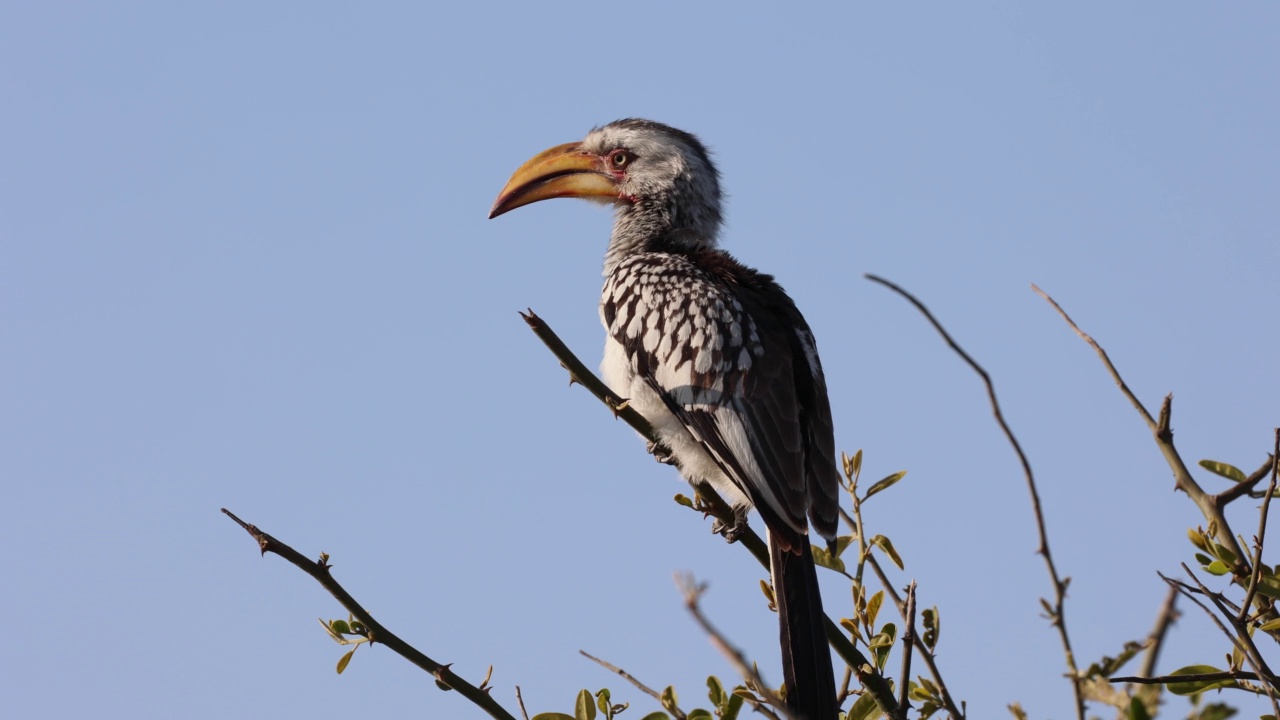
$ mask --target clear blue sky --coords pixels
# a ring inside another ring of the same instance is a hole
[[[776,628],[757,590],[762,571],[669,499],[684,486],[564,374],[515,314],[532,306],[592,365],[603,341],[596,308],[609,213],[586,203],[547,202],[489,222],[488,207],[512,170],[531,154],[621,116],[648,116],[700,134],[716,153],[729,195],[726,245],[742,259],[777,275],[811,320],[826,362],[841,449],[865,448],[868,477],[909,469],[907,480],[869,506],[871,528],[894,539],[925,604],[942,608],[941,669],[974,718],[1000,717],[1015,699],[1039,719],[1072,715],[1061,652],[1036,600],[1049,592],[1018,465],[991,420],[980,385],[906,303],[860,277],[878,272],[914,290],[991,373],[1040,480],[1056,554],[1071,583],[1068,616],[1082,663],[1147,633],[1164,590],[1156,574],[1191,558],[1185,529],[1199,522],[1139,420],[1087,349],[1028,287],[1038,282],[1104,345],[1146,404],[1174,391],[1177,440],[1185,455],[1258,467],[1280,421],[1280,230],[1280,12],[1272,3],[980,4],[808,7],[682,3],[370,4],[8,3],[0,11],[0,469],[6,499],[1,686],[11,717],[481,717],[382,647],[360,652],[344,677],[332,672],[340,653],[314,622],[343,612],[315,583],[277,558],[259,559],[251,540],[217,511],[225,505],[308,554],[331,553],[337,577],[387,625],[475,680],[493,663],[495,696],[512,708],[517,683],[531,711],[568,710],[577,688],[610,686],[642,716],[648,700],[576,654],[582,647],[697,705],[706,673],[733,674],[682,611],[671,573],[689,570],[710,584],[706,611],[777,683]],[[1198,610],[1188,609],[1167,648],[1162,668],[1220,660],[1225,643]],[[833,615],[849,605],[839,582],[826,592]],[[1238,513],[1239,531],[1253,533],[1253,514]]]

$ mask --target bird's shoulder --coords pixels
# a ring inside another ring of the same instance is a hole
[[[776,361],[794,355],[793,331],[807,329],[790,299],[771,275],[755,270],[721,250],[703,250],[687,253],[645,252],[633,254],[613,266],[607,274],[601,302],[601,316],[610,338],[624,347],[636,373],[697,385],[741,388],[740,379],[750,371],[757,375],[766,354]],[[765,376],[782,375],[790,361],[785,361]]]

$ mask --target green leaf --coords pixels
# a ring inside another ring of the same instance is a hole
[[[842,453],[843,466],[846,477],[851,480],[856,479],[860,473],[863,456],[863,452],[860,448],[852,457],[850,457]]]
[[[902,479],[907,473],[907,471],[899,471],[888,476],[874,483],[868,490],[863,499],[864,502],[874,495],[892,486]]]
[[[1208,546],[1202,531],[1198,528],[1188,528],[1188,537],[1190,541],[1195,547],[1204,552],[1209,552]]]
[[[661,692],[660,701],[664,708],[668,710],[674,710],[678,704],[677,696],[673,686],[668,686]]]
[[[853,619],[846,618],[842,618],[839,623],[841,627],[850,633],[851,638],[855,645],[862,641],[862,635],[856,623]]]
[[[1225,720],[1237,714],[1237,709],[1223,703],[1210,703],[1201,708],[1199,712],[1190,716],[1190,720]],[[1268,715],[1262,715],[1259,720],[1270,718],[1274,720],[1274,716]]]
[[[1222,544],[1214,542],[1213,546],[1214,550],[1214,555],[1228,565],[1233,565],[1237,562],[1238,556],[1231,550]]]
[[[1191,680],[1183,682],[1171,682],[1166,686],[1170,692],[1177,695],[1192,695],[1213,689],[1236,687],[1237,683],[1232,678],[1222,680]],[[1224,672],[1216,667],[1206,665],[1190,665],[1176,670],[1170,673],[1171,676],[1196,675],[1219,673]]]
[[[331,626],[335,633],[350,634],[351,630],[347,622],[339,619],[331,621]]]
[[[877,668],[882,671],[884,668],[896,638],[896,626],[892,623],[886,623],[882,628],[880,633],[876,634],[868,643],[869,647],[875,655]]]
[[[583,689],[579,693],[576,699],[575,708],[575,720],[595,720],[596,714],[596,709],[592,696],[587,690]]]
[[[689,720],[714,720],[714,717],[711,712],[701,708],[697,708],[688,713],[686,717]]]
[[[922,616],[924,628],[923,641],[929,650],[935,650],[940,633],[940,618],[938,610],[936,606],[922,610]]]
[[[871,627],[875,627],[875,621],[884,598],[884,590],[879,590],[870,599],[867,604],[866,612],[867,616],[867,624]]]
[[[875,720],[883,716],[883,714],[870,693],[864,693],[852,706],[847,715],[847,720]]]
[[[896,639],[896,625],[893,623],[885,623],[882,627],[880,632],[876,634],[869,643],[869,647],[873,648],[882,647],[891,647]]]
[[[771,609],[776,607],[776,603],[773,589],[769,582],[761,579],[760,584],[762,592],[765,596]]]
[[[721,710],[727,699],[727,695],[719,679],[715,676],[709,676],[707,679],[708,693],[708,697],[713,706]]]
[[[840,556],[844,553],[846,549],[852,545],[854,538],[852,535],[845,535],[841,536],[838,536],[835,541],[835,555]]]
[[[1147,710],[1146,705],[1137,697],[1133,697],[1130,702],[1127,714],[1126,713],[1127,720],[1151,720],[1151,717]]]
[[[599,690],[596,694],[596,703],[598,710],[607,717],[611,715],[611,693],[607,688]]]
[[[871,540],[871,544],[880,548],[884,551],[900,570],[904,569],[904,564],[900,557],[894,548],[890,540],[885,535],[875,535]]]
[[[1200,460],[1199,465],[1205,469],[1215,474],[1237,482],[1242,482],[1247,479],[1246,475],[1239,469],[1232,465],[1216,461],[1208,460]]]
[[[736,720],[744,703],[744,698],[736,693],[730,693],[726,706],[721,712],[721,720]]]
[[[1215,560],[1208,565],[1204,566],[1204,570],[1209,573],[1216,576],[1222,576],[1230,573],[1230,569],[1226,564],[1219,560]]]
[[[1280,577],[1273,575],[1261,575],[1258,582],[1257,591],[1271,598],[1280,598]]]
[[[815,546],[811,548],[811,552],[814,562],[817,566],[826,568],[841,572],[845,572],[845,564],[840,558],[834,556],[822,547]]]
[[[356,646],[342,656],[338,662],[336,668],[337,674],[342,674],[348,665],[354,653],[359,646]]]
[[[693,500],[682,494],[676,494],[674,497],[675,502],[679,504],[692,509],[694,506]]]
[[[1148,643],[1144,642],[1128,641],[1121,652],[1115,657],[1105,656],[1098,662],[1090,665],[1086,672],[1086,676],[1094,676],[1108,678],[1114,674],[1139,652],[1146,648]]]

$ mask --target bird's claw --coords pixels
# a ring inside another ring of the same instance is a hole
[[[673,454],[669,448],[659,443],[652,441],[646,441],[647,450],[655,459],[658,463],[670,465],[675,465],[675,459]]]
[[[721,535],[729,543],[733,543],[741,538],[748,528],[747,515],[749,510],[744,507],[736,507],[732,509],[733,515],[733,521],[731,525],[718,518],[713,521],[712,532]]]
[[[620,416],[621,412],[628,408],[630,400],[626,398],[621,398],[610,396],[606,403],[613,412],[616,420]]]

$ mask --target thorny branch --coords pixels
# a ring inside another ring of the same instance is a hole
[[[906,589],[907,595],[904,625],[902,669],[900,674],[901,685],[899,704],[905,716],[910,710],[909,692],[911,673],[911,663],[915,638],[916,602],[916,582],[913,580]]]
[[[368,628],[369,641],[383,644],[416,666],[430,674],[442,685],[458,692],[492,717],[501,720],[517,720],[489,695],[487,688],[476,687],[455,674],[448,664],[441,664],[422,653],[377,622],[330,574],[330,568],[324,556],[318,561],[311,561],[288,545],[239,518],[224,507],[221,511],[238,524],[256,540],[263,555],[269,552],[277,555],[304,571],[334,596],[343,607]]]
[[[570,375],[570,382],[582,385],[613,411],[616,417],[626,422],[656,447],[660,446],[647,420],[610,391],[606,385],[585,366],[542,319],[530,309],[519,314],[539,339],[544,343]],[[893,691],[888,682],[874,669],[874,665],[850,642],[839,625],[826,616],[824,622],[828,641],[838,654],[854,671],[859,681],[873,697],[881,711],[890,717],[899,717]],[[707,483],[699,483],[695,489],[714,517],[730,525],[734,523],[733,511]],[[748,527],[738,536],[738,543],[746,547],[763,567],[768,568],[770,564],[767,548],[757,534]]]
[[[1050,605],[1046,603],[1052,625],[1057,628],[1064,651],[1074,692],[1077,718],[1081,720],[1085,719],[1085,700],[1080,676],[1067,628],[1064,607],[1068,581],[1059,575],[1051,554],[1047,531],[1038,490],[1030,464],[1018,441],[1004,418],[990,377],[983,367],[961,348],[922,302],[893,282],[872,274],[866,274],[866,278],[891,289],[912,304],[929,322],[952,350],[958,354],[981,378],[986,388],[990,404],[995,418],[1021,463],[1030,496],[1039,535],[1039,547],[1036,552],[1044,558],[1054,590],[1054,602]]]
[[[1172,395],[1167,395],[1162,403],[1158,419],[1154,419],[1125,383],[1104,349],[1089,335],[1083,331],[1057,302],[1033,283],[1032,290],[1047,301],[1079,337],[1095,350],[1115,383],[1147,424],[1175,479],[1175,488],[1187,494],[1201,512],[1210,528],[1215,530],[1215,539],[1233,553],[1237,559],[1236,567],[1232,568],[1233,574],[1243,584],[1248,584],[1257,567],[1248,567],[1245,561],[1247,556],[1238,543],[1225,514],[1225,506],[1233,500],[1246,494],[1273,470],[1280,460],[1274,452],[1265,465],[1246,479],[1224,492],[1214,495],[1203,490],[1195,480],[1174,445],[1171,425]],[[1249,599],[1268,618],[1276,617],[1270,601],[1263,597],[1255,594]]]
[[[1201,510],[1208,522],[1215,525],[1218,530],[1217,539],[1240,557],[1244,554],[1230,531],[1221,507],[1210,494],[1204,491],[1194,479],[1174,446],[1171,425],[1171,413],[1172,395],[1166,396],[1162,404],[1158,420],[1152,418],[1149,412],[1124,381],[1106,352],[1091,336],[1084,332],[1054,299],[1033,283],[1032,290],[1048,302],[1079,337],[1095,350],[1114,381],[1151,430],[1158,446],[1174,474],[1176,488],[1186,493]]]

